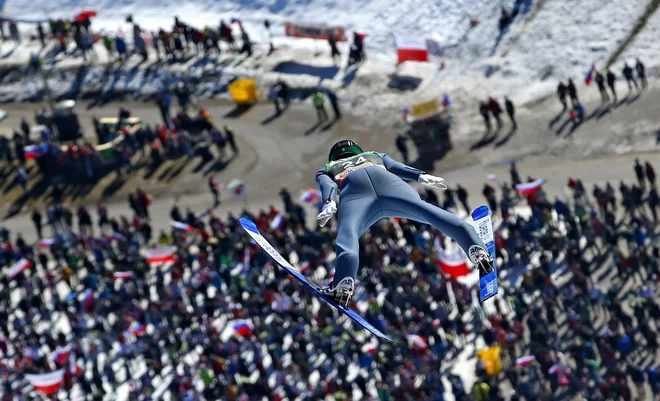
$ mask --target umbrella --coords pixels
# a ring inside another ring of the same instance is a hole
[[[75,20],[80,23],[81,23],[93,17],[97,17],[97,12],[95,11],[83,11],[76,15]]]

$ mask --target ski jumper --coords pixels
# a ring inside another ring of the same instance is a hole
[[[349,276],[356,280],[358,266],[359,238],[372,225],[382,218],[391,217],[406,218],[431,225],[454,239],[468,255],[474,254],[475,246],[486,249],[484,244],[473,227],[453,214],[422,200],[417,191],[404,181],[418,181],[421,171],[394,160],[388,155],[376,152],[365,152],[358,155],[328,163],[324,168],[318,171],[315,179],[321,190],[324,201],[335,200],[339,195],[338,210],[338,231],[336,241],[337,260],[333,286]]]

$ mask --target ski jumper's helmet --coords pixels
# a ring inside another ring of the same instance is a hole
[[[329,162],[331,162],[360,154],[364,152],[360,145],[353,141],[349,140],[341,140],[334,145],[331,149],[329,155]]]

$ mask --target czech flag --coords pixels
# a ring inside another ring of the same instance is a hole
[[[170,248],[156,248],[154,249],[147,249],[146,252],[147,262],[150,264],[173,262],[175,260],[175,256]]]
[[[361,351],[366,354],[370,354],[372,355],[376,353],[378,346],[378,340],[374,337],[372,335],[370,342],[365,344],[361,347]]]
[[[428,345],[426,340],[425,338],[418,335],[412,334],[406,336],[408,343],[412,348],[420,350],[424,350],[428,349]]]
[[[113,278],[116,279],[129,279],[135,276],[133,271],[120,271],[118,272],[114,272],[113,274]]]
[[[144,324],[134,321],[133,321],[129,327],[128,332],[133,335],[135,336],[139,336],[145,333],[146,333],[146,327]]]
[[[534,355],[529,355],[516,359],[516,367],[524,367],[529,365],[535,362],[536,359]]]
[[[442,103],[444,108],[449,108],[451,105],[452,104],[449,97],[447,93],[445,93],[443,97],[443,101]]]
[[[300,197],[300,201],[306,203],[311,204],[321,200],[322,195],[320,191],[316,189],[310,188],[309,188],[302,192],[302,193]]]
[[[171,221],[170,224],[175,228],[188,232],[193,231],[193,227],[185,223],[176,221]]]
[[[24,258],[17,262],[8,270],[7,275],[12,278],[16,277],[19,274],[25,270],[30,269],[28,268],[32,267],[32,262]]]
[[[242,319],[232,321],[232,326],[231,326],[236,334],[243,337],[248,336],[253,334],[253,327],[252,323],[246,320]]]
[[[273,219],[271,222],[270,227],[273,230],[280,230],[283,228],[285,221],[284,215],[282,213],[278,213]]]
[[[590,85],[593,79],[593,75],[595,71],[595,64],[592,64],[591,68],[588,72],[585,78],[585,85],[588,86]]]
[[[25,377],[30,383],[36,391],[49,396],[55,394],[59,390],[60,386],[63,381],[64,371],[65,370],[61,369],[54,372],[47,373],[34,375],[32,374],[25,374]]]
[[[84,308],[89,309],[93,305],[95,298],[94,293],[90,288],[86,293],[85,297],[82,304]]]
[[[67,348],[59,348],[52,354],[52,358],[57,364],[61,365],[65,362],[68,357],[71,351]]]
[[[532,182],[526,183],[516,184],[515,188],[517,192],[524,195],[528,195],[540,189],[543,184],[548,180],[544,179],[539,179]]]
[[[40,248],[45,249],[46,249],[52,246],[56,241],[55,239],[42,239],[39,244]]]
[[[232,197],[236,199],[241,198],[243,198],[246,194],[246,189],[245,184],[242,180],[234,179],[227,185]]]

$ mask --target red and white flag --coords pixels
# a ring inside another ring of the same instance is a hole
[[[9,277],[13,278],[25,270],[30,268],[31,266],[32,268],[32,262],[24,258],[17,262],[9,269],[7,273]]]
[[[366,354],[372,354],[372,355],[376,353],[378,346],[378,340],[374,337],[372,335],[370,342],[365,344],[361,347],[361,351]]]
[[[424,350],[428,349],[428,344],[425,338],[418,335],[412,334],[406,336],[407,339],[409,344],[412,348],[420,350]]]
[[[147,262],[150,264],[164,263],[169,262],[173,262],[175,259],[174,253],[172,252],[171,248],[156,248],[152,249],[147,249],[146,252]]]
[[[45,249],[46,249],[52,246],[56,241],[55,239],[42,239],[39,244],[40,248]]]
[[[26,374],[25,377],[30,383],[36,391],[48,395],[52,395],[56,393],[59,389],[63,380],[65,370],[61,369],[56,371],[48,373],[34,375],[32,374]]]
[[[531,355],[529,355],[516,359],[516,367],[523,367],[527,366],[531,364],[536,360],[535,356]]]
[[[517,184],[515,187],[516,191],[521,194],[526,195],[533,193],[541,188],[541,186],[547,181],[544,179],[538,179],[534,181],[526,183]]]
[[[437,255],[437,262],[444,273],[455,279],[466,275],[470,273],[467,257],[461,248],[457,247],[451,252],[445,250],[440,241],[439,237],[436,237],[435,244]]]
[[[237,179],[233,179],[227,184],[227,188],[230,192],[232,198],[238,199],[239,198],[243,198],[246,194],[246,188],[245,183],[241,180]]]
[[[406,61],[413,61],[428,62],[428,50],[426,40],[424,37],[410,36],[399,36],[395,38],[397,50],[398,62],[400,64]]]
[[[193,227],[185,223],[177,221],[173,221],[173,219],[170,223],[172,227],[189,232],[193,230]]]
[[[134,277],[134,272],[132,271],[121,271],[117,272],[114,272],[113,275],[114,279],[128,279]]]

